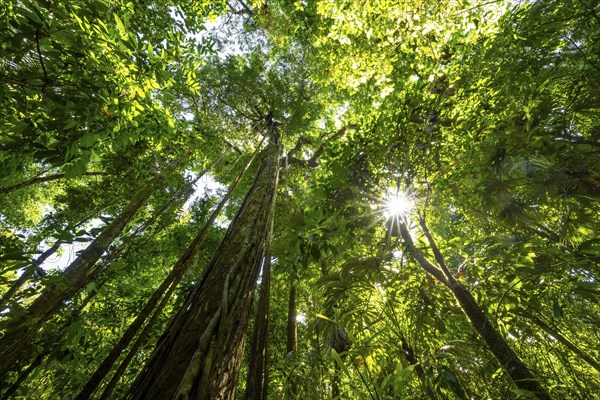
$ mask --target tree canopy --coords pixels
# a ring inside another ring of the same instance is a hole
[[[223,1],[19,0],[0,4],[0,220],[0,399],[83,399],[595,399],[600,390],[600,6],[593,0],[542,1],[408,0]]]

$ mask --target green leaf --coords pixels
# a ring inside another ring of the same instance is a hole
[[[600,256],[600,239],[592,239],[583,242],[578,246],[578,250],[583,253],[598,256]]]
[[[118,28],[119,32],[122,37],[126,35],[126,30],[124,25],[122,21],[117,14],[114,14],[114,18]]]
[[[314,315],[318,318],[334,323],[335,323],[335,322],[326,316],[322,314],[318,313],[314,313]]]
[[[416,365],[409,365],[401,370],[396,376],[397,377],[395,378],[401,382],[405,381],[412,373],[413,371],[416,367]]]

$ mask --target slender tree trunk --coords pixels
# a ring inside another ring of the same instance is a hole
[[[32,277],[34,272],[37,272],[40,277],[46,275],[45,271],[40,266],[62,246],[65,242],[61,240],[57,240],[51,247],[46,250],[36,259],[32,261],[31,265],[26,268],[26,269],[18,279],[14,281],[8,291],[4,294],[0,300],[0,309],[4,308],[6,304],[10,301],[23,285]],[[91,218],[85,218],[70,228],[71,230],[81,226],[91,219]]]
[[[269,322],[270,279],[271,262],[270,257],[270,243],[268,246],[263,264],[263,269],[258,308],[255,320],[253,336],[249,360],[249,366],[246,382],[245,400],[266,400],[268,391],[268,344]]]
[[[266,124],[269,141],[262,163],[252,186],[216,253],[171,325],[159,342],[151,358],[130,390],[127,397],[137,399],[218,399],[229,400],[233,399],[244,347],[245,333],[248,323],[253,294],[262,261],[265,255],[265,246],[270,235],[270,222],[273,211],[278,178],[279,158],[281,151],[281,140],[275,124],[271,117],[267,117]]]
[[[39,273],[40,265],[44,262],[53,254],[58,250],[63,242],[58,239],[52,246],[41,254],[37,259],[33,260],[31,265],[29,265],[17,280],[15,280],[9,289],[2,297],[0,300],[0,309],[3,309],[6,305],[24,284],[28,280],[29,280],[36,271]]]
[[[286,350],[288,354],[292,353],[295,358],[297,351],[297,309],[296,302],[297,294],[296,267],[294,264],[290,277],[290,288],[288,302],[287,328],[286,343]],[[292,400],[296,399],[297,395],[297,385],[294,379],[292,377],[290,384],[289,398]]]
[[[423,220],[421,220],[421,226],[429,242],[439,267],[432,264],[414,244],[405,223],[400,223],[400,233],[410,254],[417,260],[421,267],[432,274],[436,278],[440,275],[444,276],[444,280],[439,280],[450,288],[462,309],[469,319],[474,329],[480,334],[492,353],[519,389],[526,390],[544,400],[551,400],[550,396],[535,377],[521,360],[494,326],[493,322],[489,320],[468,289],[454,278],[447,267],[443,257]]]
[[[6,333],[0,340],[0,358],[3,362],[0,366],[0,377],[10,370],[27,349],[31,347],[36,334],[45,322],[49,319],[64,306],[65,302],[87,285],[91,278],[89,273],[94,265],[111,244],[121,233],[125,227],[154,189],[159,177],[155,181],[141,189],[125,208],[79,256],[63,271],[60,282],[48,286],[41,293],[28,307],[25,313],[7,321]]]
[[[385,303],[384,313],[385,317],[391,321],[393,330],[399,340],[402,352],[410,365],[415,365],[415,370],[419,378],[423,392],[426,392],[429,398],[433,400],[437,400],[438,396],[432,388],[425,375],[420,358],[416,353],[406,338],[403,333],[402,328],[395,311],[393,307],[393,302],[390,300]],[[382,258],[376,258],[378,263],[384,260]],[[440,396],[440,398],[444,398],[444,396]]]
[[[29,376],[42,362],[46,358],[50,352],[50,350],[45,350],[43,353],[38,355],[30,365],[28,365],[26,369],[19,374],[17,379],[7,390],[0,399],[1,400],[7,400],[11,398],[21,385]]]
[[[332,379],[332,400],[339,400],[340,398],[340,391],[339,387],[340,383],[340,366],[335,360],[334,363],[334,371]]]
[[[227,192],[217,207],[212,213],[208,220],[198,233],[186,250],[176,263],[171,271],[150,297],[140,312],[123,334],[119,341],[115,344],[110,352],[98,367],[79,394],[76,399],[83,400],[89,399],[113,366],[115,362],[133,339],[162,297],[169,296],[173,291],[169,288],[176,287],[181,279],[194,263],[206,238],[216,219],[239,183],[255,157],[253,156],[248,162],[246,166],[231,184]],[[180,193],[177,193],[165,206],[173,204]],[[165,211],[167,207],[162,207],[159,211],[160,214]],[[151,220],[154,221],[159,217],[155,214]],[[196,180],[201,178],[202,174]]]
[[[29,180],[17,184],[2,188],[0,188],[0,195],[5,195],[23,188],[39,183],[48,182],[61,179],[65,177],[64,173],[55,174],[35,177]],[[85,176],[98,176],[107,175],[103,172],[87,172],[82,175]]]
[[[163,310],[175,289],[177,285],[171,285],[150,319],[122,361],[109,382],[106,386],[99,399],[100,400],[108,400],[121,377],[141,346],[147,342],[151,329]]]
[[[297,285],[296,278],[295,265],[290,275],[290,288],[288,302],[287,329],[286,346],[286,350],[288,353],[293,352],[293,353],[297,352],[297,309],[296,305],[297,291]]]
[[[409,344],[403,334],[399,331],[400,340],[400,344],[403,352],[406,358],[410,365],[415,365],[415,370],[419,379],[421,382],[422,390],[427,393],[428,397],[433,400],[437,400],[437,397],[426,378],[425,373],[422,366],[413,349]]]

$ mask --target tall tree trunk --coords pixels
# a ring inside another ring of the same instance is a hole
[[[28,280],[29,280],[36,271],[39,273],[40,265],[48,259],[52,255],[58,250],[63,242],[58,239],[50,248],[45,251],[26,268],[18,279],[14,281],[8,291],[4,294],[0,300],[0,310],[4,308],[6,305],[24,284]]]
[[[402,325],[401,325],[393,305],[393,302],[390,298],[385,304],[383,311],[385,316],[392,324],[392,332],[398,337],[401,350],[409,364],[410,365],[415,365],[415,370],[421,383],[422,391],[427,393],[427,396],[433,400],[437,400],[438,396],[432,388],[430,383],[428,380],[422,365],[420,357],[417,354],[404,335]],[[378,263],[383,261],[385,259],[377,258]],[[444,398],[444,396],[440,396],[440,398]]]
[[[340,398],[340,387],[339,389],[340,383],[340,366],[335,360],[334,363],[334,372],[332,378],[332,400],[339,400]]]
[[[65,173],[59,173],[57,174],[48,175],[42,176],[38,176],[26,181],[8,187],[0,188],[0,195],[4,195],[18,190],[38,183],[48,182],[61,179],[65,177]],[[87,172],[82,175],[85,176],[100,176],[107,174],[103,172]]]
[[[8,291],[4,294],[0,300],[0,309],[4,308],[6,304],[10,301],[19,290],[33,275],[35,271],[41,276],[45,276],[46,272],[41,267],[42,264],[59,249],[62,244],[67,243],[61,240],[57,240],[51,247],[46,250],[36,259],[31,261],[31,265],[28,266],[18,279],[14,281]],[[85,218],[68,229],[72,230],[82,226],[89,221],[91,217]],[[96,215],[100,215],[101,211],[96,214]]]
[[[241,207],[229,228],[219,248],[171,325],[159,342],[151,358],[130,390],[127,397],[137,399],[233,399],[245,342],[245,333],[248,323],[253,294],[262,261],[265,255],[265,246],[271,234],[270,226],[278,180],[279,158],[281,151],[281,140],[275,124],[271,117],[266,117],[266,124],[269,142],[255,180]]]
[[[297,309],[296,305],[297,289],[296,266],[293,264],[290,276],[290,288],[288,302],[287,327],[286,344],[286,350],[288,354],[292,353],[294,357],[296,357],[297,349]],[[297,396],[297,385],[294,379],[292,377],[290,384],[289,399],[294,400]]]
[[[287,327],[286,348],[287,353],[293,352],[293,353],[297,352],[297,310],[296,303],[297,293],[296,268],[294,264],[292,271],[290,275],[290,288],[288,302]]]
[[[400,232],[409,253],[417,260],[421,267],[445,284],[453,293],[463,311],[467,316],[473,327],[481,336],[499,363],[506,371],[516,386],[520,389],[528,391],[543,400],[551,400],[550,396],[535,377],[521,360],[494,326],[493,322],[489,320],[468,289],[455,279],[447,267],[445,261],[423,219],[421,219],[421,226],[429,242],[438,266],[433,265],[425,256],[422,251],[415,246],[411,236],[405,224],[400,222]],[[442,275],[443,279],[437,277]]]
[[[400,340],[400,344],[403,352],[407,360],[410,365],[415,365],[415,370],[419,379],[421,383],[422,390],[427,393],[428,397],[433,400],[437,400],[437,396],[432,389],[430,384],[427,379],[425,372],[419,359],[416,355],[413,349],[409,344],[404,336],[402,332],[398,332]]]
[[[19,373],[16,381],[8,387],[6,391],[2,396],[0,400],[7,400],[11,398],[21,385],[31,374],[44,360],[47,357],[51,350],[48,349],[43,351],[43,353],[37,355],[33,362],[29,364],[25,370]]]
[[[270,279],[271,265],[270,240],[268,240],[267,248],[264,260],[259,302],[254,326],[254,330],[249,360],[249,366],[246,382],[245,400],[266,400],[268,391],[268,344],[269,322]],[[272,230],[272,226],[268,229]]]
[[[0,377],[7,373],[32,344],[36,334],[45,322],[49,319],[64,306],[65,302],[87,285],[91,279],[90,272],[94,265],[111,244],[121,233],[128,223],[153,191],[160,178],[157,177],[154,181],[142,188],[124,209],[102,232],[62,273],[60,282],[47,286],[41,293],[27,308],[26,312],[7,321],[6,332],[0,340],[0,358],[3,362],[0,366]]]
[[[177,285],[171,285],[150,319],[120,364],[102,393],[99,400],[108,400],[121,377],[141,346],[147,342],[151,329],[163,310],[175,289]]]
[[[128,327],[119,340],[95,371],[77,397],[77,399],[84,400],[89,399],[96,390],[115,362],[133,339],[151,313],[164,295],[168,298],[181,279],[194,263],[206,238],[216,219],[253,161],[254,155],[248,162],[245,167],[231,184],[227,192],[217,207],[183,254],[176,263],[171,271],[150,297],[138,315]],[[160,209],[159,213],[163,212],[176,201],[181,192],[177,192],[167,204]],[[154,222],[159,216],[155,214],[150,220]],[[196,180],[200,179],[206,170]]]

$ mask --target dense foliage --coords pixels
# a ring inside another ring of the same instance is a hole
[[[0,324],[0,397],[26,399],[143,398],[142,388],[183,398],[308,399],[501,399],[511,398],[594,399],[600,390],[600,6],[593,0],[532,1],[406,0],[232,1],[20,0],[0,4]]]

